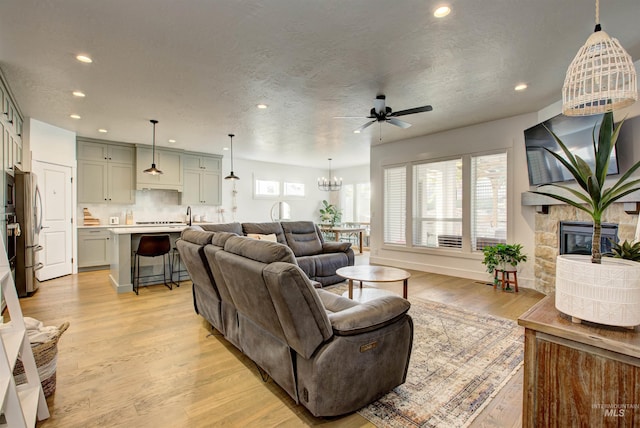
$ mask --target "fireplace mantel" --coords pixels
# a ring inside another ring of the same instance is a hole
[[[521,206],[532,206],[543,207],[551,205],[566,205],[560,201],[547,196],[536,194],[530,191],[521,193]],[[620,199],[619,202],[624,204],[624,211],[630,214],[637,214],[640,210],[640,191],[636,191]],[[549,186],[545,190],[552,194],[553,189]]]

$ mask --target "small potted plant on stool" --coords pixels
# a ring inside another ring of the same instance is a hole
[[[517,265],[521,262],[527,262],[527,255],[522,253],[522,245],[518,244],[497,244],[493,246],[488,246],[483,248],[484,259],[482,263],[485,265],[488,273],[493,274],[493,282],[494,288],[501,283],[503,290],[511,290],[509,285],[513,283],[516,292],[518,291],[517,276]],[[509,279],[512,274],[514,279]]]

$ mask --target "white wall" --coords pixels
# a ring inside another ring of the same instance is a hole
[[[25,124],[25,133],[26,147],[23,147],[23,151],[27,153],[31,152],[31,158],[24,163],[30,165],[30,159],[72,167],[76,168],[76,134],[75,132],[56,127],[29,117]]]
[[[77,203],[77,173],[76,150],[76,133],[71,131],[56,127],[32,118],[26,118],[24,127],[23,150],[23,165],[25,170],[31,171],[31,161],[33,160],[55,164],[70,167],[73,182],[71,199],[69,208],[72,212]],[[78,216],[73,216],[72,232],[72,239],[73,245],[72,254],[73,260],[77,260],[77,232],[76,228]],[[73,273],[77,273],[77,264],[73,263]]]
[[[291,206],[291,220],[298,220],[319,221],[319,210],[323,199],[334,198],[333,192],[320,191],[317,186],[317,181],[319,177],[327,175],[327,168],[312,168],[253,161],[234,158],[234,173],[241,179],[234,182],[223,179],[222,188],[222,201],[224,210],[225,221],[256,222],[266,222],[271,221],[270,214],[272,205],[279,201],[285,201]],[[306,196],[302,198],[283,197],[266,199],[253,197],[255,178],[270,180],[300,182],[305,183]],[[223,176],[228,175],[230,168],[230,160],[226,156],[223,160]],[[236,192],[237,211],[233,213],[233,194],[234,184]],[[336,171],[334,175],[344,176],[347,171],[342,172]]]

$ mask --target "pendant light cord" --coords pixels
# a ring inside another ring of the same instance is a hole
[[[595,28],[594,32],[596,32],[601,31],[601,27],[599,19],[599,14],[600,10],[599,5],[599,0],[596,0],[596,4],[595,21]]]
[[[228,134],[231,140],[230,142],[231,162],[231,172],[233,173],[234,168],[233,165],[233,140],[234,134]]]

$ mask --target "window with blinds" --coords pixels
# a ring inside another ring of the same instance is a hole
[[[484,247],[506,242],[507,224],[507,153],[500,153],[491,155],[477,156],[471,158],[471,188],[472,192],[471,207],[471,247],[473,251],[481,251]]]
[[[354,220],[355,205],[354,202],[354,184],[345,184],[342,188],[340,194],[341,200],[342,218],[341,216],[342,222],[353,222]]]
[[[397,244],[402,245],[406,244],[406,204],[407,200],[406,187],[406,166],[396,167],[385,168],[384,173],[384,186],[383,190],[384,210],[384,226],[383,239],[385,244]]]
[[[365,183],[360,183],[356,184],[355,211],[354,222],[363,222],[367,223],[370,222],[370,201],[371,193],[370,189],[371,187],[369,182]]]
[[[462,158],[450,160],[413,165],[413,246],[461,248],[463,214],[462,201]]]

